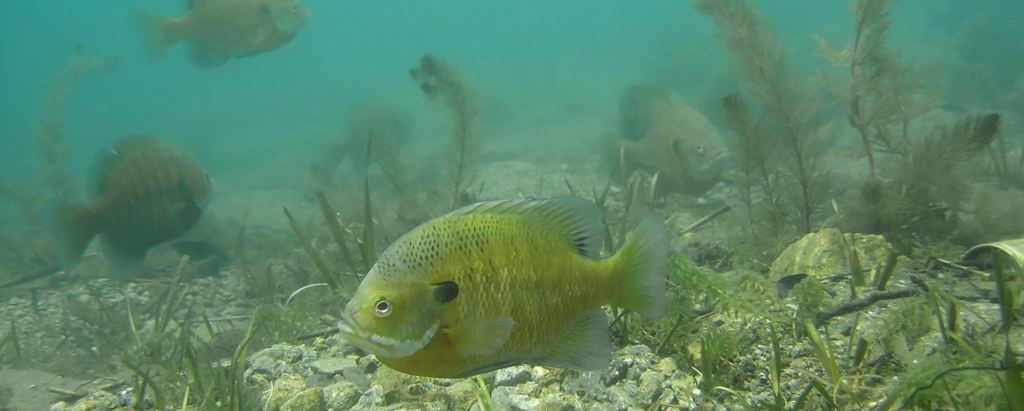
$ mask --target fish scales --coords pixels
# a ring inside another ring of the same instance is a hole
[[[480,369],[489,364],[525,360],[529,351],[543,349],[559,341],[578,317],[609,299],[607,283],[611,267],[604,267],[593,262],[582,261],[573,248],[554,236],[534,233],[512,218],[489,216],[471,216],[446,221],[434,228],[448,241],[439,248],[453,250],[446,254],[436,254],[430,282],[454,281],[459,284],[460,292],[475,298],[455,299],[445,311],[440,324],[457,324],[497,315],[516,319],[516,330],[492,357],[451,358],[443,363],[467,369]],[[563,258],[542,258],[552,251]],[[414,365],[430,367],[432,371],[438,371],[435,364]],[[535,299],[515,298],[520,295],[534,295]],[[478,242],[483,244],[478,247],[467,246]],[[502,231],[510,234],[502,236],[495,233]],[[418,243],[414,236],[410,243]],[[489,237],[497,241],[485,241]],[[537,304],[538,300],[548,304]]]
[[[659,315],[664,311],[664,268],[667,251],[663,228],[657,220],[647,221],[640,240],[631,237],[630,243],[644,243],[605,260],[595,260],[603,230],[599,209],[582,199],[555,199],[551,200],[512,200],[472,206],[418,226],[390,246],[382,255],[347,306],[338,329],[354,343],[375,354],[382,363],[397,370],[416,375],[439,377],[462,377],[521,363],[595,369],[610,358],[606,319],[601,306],[612,303],[633,306],[645,313]]]

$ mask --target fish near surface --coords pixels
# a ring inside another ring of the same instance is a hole
[[[99,154],[91,172],[89,192],[94,202],[86,205],[52,202],[44,207],[43,222],[57,240],[62,268],[69,269],[76,265],[94,236],[100,235],[103,255],[115,273],[122,278],[133,277],[141,265],[149,248],[155,245],[181,236],[198,221],[212,191],[213,183],[201,165],[186,151],[148,136],[131,136],[121,140],[110,150]]]
[[[664,286],[669,241],[662,223],[652,216],[645,219],[618,253],[604,260],[598,259],[604,231],[600,209],[592,203],[574,196],[544,200],[524,199],[476,203],[425,223],[396,240],[379,258],[344,309],[338,328],[344,338],[375,355],[381,363],[406,374],[442,378],[466,377],[521,363],[577,369],[597,369],[609,365],[611,353],[607,319],[602,306],[610,303],[655,318],[665,314],[668,304]]]
[[[211,67],[220,65],[232,58],[248,56],[275,49],[291,41],[308,19],[309,13],[305,6],[297,0],[195,0],[189,12],[177,18],[167,18],[145,10],[139,12],[140,19],[150,35],[149,47],[152,54],[158,57],[170,46],[178,41],[185,40],[193,44],[192,56],[194,61],[202,67]]]
[[[620,111],[622,126],[621,137],[615,141],[614,152],[620,173],[626,178],[639,168],[657,176],[657,186],[662,192],[669,190],[692,196],[700,196],[721,180],[723,175],[732,165],[732,158],[725,145],[708,119],[667,90],[653,86],[633,86],[621,102]]]

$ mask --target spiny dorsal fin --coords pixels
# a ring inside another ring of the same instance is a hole
[[[592,202],[576,197],[558,197],[549,199],[534,199],[530,198],[482,202],[470,205],[449,214],[452,215],[493,214],[512,214],[521,216],[523,222],[537,228],[561,235],[575,247],[581,256],[591,259],[599,259],[604,233],[601,210]]]
[[[97,199],[102,196],[105,191],[111,175],[121,163],[123,159],[144,148],[155,144],[159,144],[159,140],[147,135],[132,135],[119,140],[111,149],[105,149],[98,152],[90,169],[88,177],[88,193],[91,199]]]
[[[126,158],[138,151],[154,145],[160,144],[160,141],[153,137],[148,135],[132,135],[123,138],[114,145],[114,150],[121,158]]]

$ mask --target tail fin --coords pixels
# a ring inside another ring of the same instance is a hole
[[[98,233],[100,229],[85,206],[58,202],[52,200],[43,206],[41,221],[48,231],[56,238],[61,268],[67,270],[73,268],[78,262],[94,236]]]
[[[155,59],[161,57],[169,46],[179,39],[171,35],[168,26],[170,19],[155,13],[145,10],[137,10],[137,16],[138,20],[146,33],[148,37],[146,47],[151,56]]]
[[[659,318],[666,314],[668,307],[668,301],[665,288],[665,278],[668,261],[669,245],[667,233],[662,222],[652,215],[643,220],[615,257],[619,259],[620,273],[620,294],[615,305],[635,311],[649,318]]]

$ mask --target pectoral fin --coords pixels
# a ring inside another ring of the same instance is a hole
[[[494,316],[467,322],[445,330],[446,339],[453,349],[462,356],[479,355],[487,356],[493,354],[505,344],[515,323],[510,317],[502,316]]]

